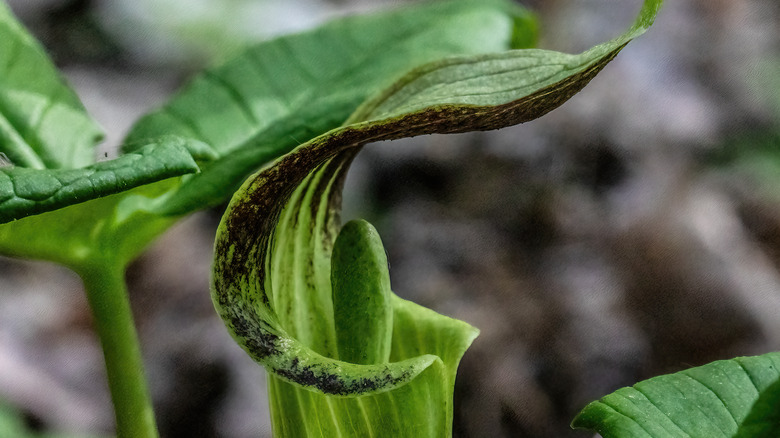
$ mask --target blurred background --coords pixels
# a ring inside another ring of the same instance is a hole
[[[345,197],[346,217],[364,217],[377,226],[388,250],[395,293],[476,326],[483,331],[462,361],[455,393],[455,437],[592,437],[592,433],[569,431],[568,423],[587,402],[639,380],[720,359],[780,350],[780,4],[775,0],[668,0],[651,31],[631,44],[578,96],[540,120],[495,132],[437,136],[367,146],[352,168]],[[9,0],[14,11],[45,46],[109,135],[101,151],[113,152],[138,115],[159,104],[201,67],[221,61],[249,42],[311,27],[329,18],[401,3],[385,0]],[[196,213],[174,227],[132,266],[127,276],[161,432],[164,437],[271,437],[263,372],[234,344],[213,310],[208,293],[211,246],[221,210]],[[100,436],[111,435],[113,419],[100,351],[79,280],[71,272],[48,263],[0,259],[0,399],[38,430]],[[520,2],[538,12],[541,28],[540,47],[574,53],[621,33],[638,11],[640,0],[531,0]]]

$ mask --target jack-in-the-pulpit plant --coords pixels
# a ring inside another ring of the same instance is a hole
[[[362,220],[340,226],[339,217],[342,184],[352,159],[366,143],[425,134],[495,129],[534,119],[556,108],[586,85],[631,39],[642,33],[652,22],[662,1],[646,0],[634,26],[622,36],[577,55],[531,49],[449,58],[418,67],[358,107],[342,126],[311,139],[248,180],[233,197],[219,227],[215,247],[212,299],[227,328],[247,353],[268,370],[271,413],[275,437],[335,436],[442,437],[451,436],[453,386],[459,360],[478,332],[474,328],[397,297],[390,288],[384,251],[375,229]],[[512,16],[505,14],[501,28],[511,30]]]
[[[206,70],[162,107],[142,117],[124,140],[117,158],[96,160],[94,149],[102,133],[39,46],[1,2],[0,11],[0,254],[54,261],[71,268],[82,277],[102,345],[119,437],[154,437],[158,436],[123,277],[126,266],[155,238],[185,214],[224,202],[237,190],[219,228],[215,248],[212,297],[217,310],[237,342],[268,371],[273,428],[278,437],[336,436],[441,437],[451,436],[453,387],[458,361],[477,333],[475,328],[399,298],[392,292],[382,243],[372,225],[358,220],[339,225],[341,186],[351,161],[365,143],[424,134],[496,129],[540,117],[573,96],[629,43],[652,24],[663,0],[644,0],[635,23],[624,35],[576,55],[534,49],[536,24],[532,15],[509,0],[450,0],[412,5],[388,12],[336,20],[317,29],[257,44],[222,65]],[[572,424],[611,437],[780,437],[780,354],[723,361],[642,382],[589,404]],[[246,179],[274,159],[273,165]]]

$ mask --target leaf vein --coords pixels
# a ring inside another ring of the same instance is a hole
[[[602,399],[597,402],[600,403],[617,414],[622,416],[626,418],[635,424],[647,434],[647,436],[652,438],[652,434],[648,431],[646,427],[643,425],[636,419],[627,413],[622,411],[620,408],[611,404],[606,400]]]
[[[674,419],[672,415],[666,413],[658,406],[656,402],[651,399],[647,393],[640,388],[635,385],[633,388],[642,395],[650,402],[652,406],[656,407],[660,414],[666,417],[676,426],[680,429],[680,431],[690,438],[690,434]],[[679,393],[683,395],[680,390],[675,387]]]
[[[739,422],[731,411],[726,403],[722,397],[710,387],[700,380],[694,377],[689,374],[688,370],[684,370],[680,375],[686,377],[694,382],[698,383],[701,386],[714,395],[717,400],[722,404],[724,408],[729,414],[734,423],[735,427],[739,428]],[[724,435],[729,434],[724,431]]]

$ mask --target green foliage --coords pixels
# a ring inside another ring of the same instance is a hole
[[[4,89],[16,99],[13,114],[0,104],[0,116],[13,121],[0,149],[15,166],[0,168],[0,201],[0,220],[8,221],[78,203],[79,206],[0,226],[0,251],[6,254],[51,260],[72,266],[106,255],[97,247],[112,247],[124,263],[135,258],[145,245],[174,222],[175,217],[225,201],[249,173],[304,141],[338,126],[361,102],[407,70],[425,61],[455,54],[470,54],[506,48],[514,17],[529,28],[523,33],[534,35],[528,12],[501,1],[461,0],[336,21],[316,30],[255,45],[234,59],[199,76],[164,107],[142,118],[127,137],[119,163],[104,162],[93,164],[97,129],[71,90],[67,87],[37,44],[12,17],[5,7],[0,12],[7,38],[0,40],[9,45],[8,74],[0,77],[0,98]],[[197,171],[193,158],[197,159],[200,172],[187,178],[166,181],[149,188],[127,191],[139,185]],[[144,146],[161,143],[180,143],[184,148],[171,145],[153,152]],[[58,112],[42,117],[62,105],[72,116],[58,118]],[[84,201],[116,193],[121,194],[90,202]],[[154,155],[141,160],[132,158],[149,153]],[[34,173],[25,168],[42,169]],[[60,173],[45,169],[64,169]]]
[[[198,76],[166,105],[137,121],[116,160],[96,162],[93,154],[100,132],[40,48],[2,5],[0,9],[0,121],[0,150],[11,164],[0,164],[0,253],[51,260],[70,266],[84,278],[106,357],[120,436],[156,436],[122,277],[124,267],[153,239],[183,215],[222,202],[238,189],[218,230],[211,297],[233,338],[268,371],[273,424],[278,436],[451,436],[452,395],[458,362],[478,330],[402,299],[391,293],[384,252],[374,229],[365,223],[339,224],[341,187],[351,161],[365,143],[426,134],[496,129],[541,117],[577,93],[629,43],[651,25],[663,0],[645,0],[636,22],[625,34],[577,55],[531,49],[537,38],[534,16],[507,0],[456,0],[416,5],[374,15],[341,19],[315,30],[254,45],[235,58]],[[743,423],[745,431],[766,428],[777,390],[766,390]],[[577,424],[597,428],[605,417],[585,416]],[[695,375],[710,383],[718,368]],[[248,175],[274,159],[274,163],[241,184]]]
[[[535,25],[528,12],[499,1],[480,2],[463,0],[433,4],[365,17],[355,17],[337,21],[318,30],[279,39],[253,47],[237,58],[200,76],[165,107],[143,118],[129,134],[123,150],[130,154],[113,161],[94,163],[94,147],[100,133],[72,91],[66,86],[37,43],[16,23],[5,6],[0,13],[5,71],[0,77],[0,132],[3,152],[13,165],[0,168],[0,221],[9,221],[77,204],[81,205],[0,226],[0,249],[6,254],[57,261],[74,266],[106,254],[97,247],[112,247],[124,263],[135,257],[147,243],[174,221],[170,218],[223,201],[250,172],[308,139],[338,126],[364,100],[405,71],[425,61],[455,54],[470,54],[506,48],[511,39],[521,44],[535,39]],[[198,170],[188,151],[204,159],[204,145],[188,138],[204,140],[212,148],[213,160],[201,160],[202,172],[184,180],[168,181],[153,188],[129,191],[134,187]],[[90,202],[85,201],[117,193],[121,194]]]
[[[770,353],[762,356],[746,357],[714,362],[703,366],[649,379],[628,388],[623,388],[585,407],[572,423],[573,427],[593,430],[606,438],[632,437],[665,438],[677,437],[706,438],[715,437],[756,438],[780,436],[780,425],[777,408],[780,404],[780,353]]]
[[[249,173],[308,139],[338,126],[365,99],[409,69],[430,59],[505,49],[510,43],[510,30],[515,23],[532,24],[527,12],[502,1],[461,0],[402,9],[389,13],[340,20],[317,30],[253,46],[234,60],[201,75],[167,106],[138,122],[123,146],[124,155],[113,162],[95,162],[94,149],[100,133],[73,92],[69,89],[41,49],[3,6],[0,10],[0,63],[5,69],[0,76],[0,150],[10,163],[0,162],[4,184],[0,188],[2,220],[10,221],[0,225],[0,254],[49,260],[71,267],[83,277],[104,349],[120,436],[156,436],[148,398],[143,387],[139,353],[121,276],[125,265],[181,215],[224,201]],[[181,178],[175,176],[195,171],[202,167],[199,177]],[[434,357],[422,359],[427,367]]]
[[[138,146],[138,153],[115,160],[95,163],[94,148],[102,133],[95,123],[86,113],[78,98],[64,82],[38,43],[16,22],[5,4],[0,4],[0,112],[0,150],[7,160],[0,169],[0,223],[82,202],[133,188],[139,185],[198,171],[188,148],[199,153],[204,147],[188,140],[169,138],[151,140]]]

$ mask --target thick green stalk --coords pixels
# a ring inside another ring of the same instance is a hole
[[[158,437],[152,406],[144,374],[138,338],[133,320],[124,276],[125,270],[124,263],[104,259],[81,267],[76,270],[83,280],[87,296],[104,354],[110,391],[115,410],[117,434],[118,438],[154,438]]]

